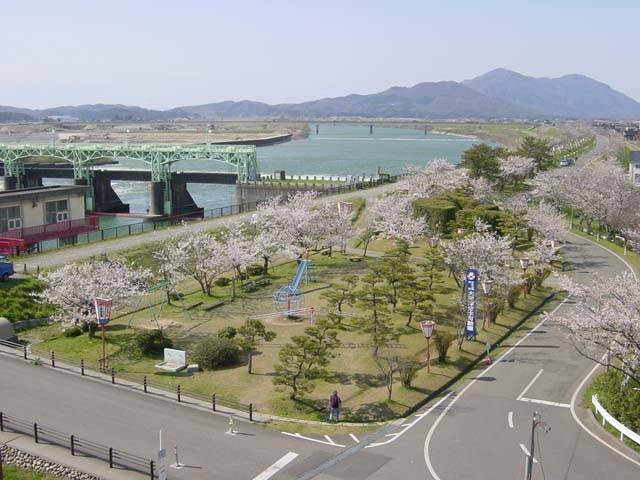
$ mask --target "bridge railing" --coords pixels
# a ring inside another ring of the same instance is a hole
[[[602,420],[602,424],[604,427],[608,423],[620,433],[619,437],[622,442],[625,437],[633,441],[640,446],[640,435],[627,427],[610,414],[599,402],[597,395],[592,395],[592,404],[596,413],[600,415]]]

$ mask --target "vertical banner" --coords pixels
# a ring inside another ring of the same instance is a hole
[[[465,336],[474,340],[477,332],[476,327],[477,303],[478,271],[474,269],[467,269],[465,277],[465,284],[467,300],[467,318],[465,330]]]

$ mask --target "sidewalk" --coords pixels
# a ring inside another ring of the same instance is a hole
[[[35,443],[33,438],[22,434],[5,431],[0,433],[0,443],[50,462],[98,477],[104,480],[144,480],[149,478],[149,475],[144,475],[140,473],[119,468],[110,469],[107,463],[101,460],[79,454],[73,457],[68,449],[58,446],[45,443]]]

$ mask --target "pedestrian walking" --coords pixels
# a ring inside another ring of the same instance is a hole
[[[333,421],[338,422],[340,414],[341,400],[336,390],[335,389],[329,399],[329,421]]]

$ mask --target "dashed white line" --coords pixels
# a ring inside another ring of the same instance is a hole
[[[285,435],[294,437],[313,442],[339,447],[345,447],[345,445],[339,444],[334,442],[329,438],[329,441],[325,441],[310,437],[306,437],[298,433],[280,432]],[[328,438],[326,435],[325,438]]]
[[[295,459],[299,455],[294,452],[289,452],[265,470],[255,477],[254,476],[253,480],[267,480],[273,476],[277,473],[289,463]]]
[[[513,411],[509,411],[508,414],[508,421],[509,427],[513,429],[514,428],[513,417]]]
[[[523,397],[518,399],[520,401],[540,404],[565,408],[570,408],[571,406],[572,405],[568,404],[557,402],[542,400],[536,399],[532,399]]]
[[[530,455],[529,451],[528,450],[525,445],[521,443],[520,446],[523,451],[528,458]],[[538,461],[534,456],[533,461],[534,463],[538,463]]]
[[[351,433],[349,433],[349,435],[356,443],[360,443],[359,439],[353,434]]]
[[[540,369],[539,371],[533,378],[521,393],[517,398],[517,400],[521,400],[528,390],[543,372],[543,369]]]

